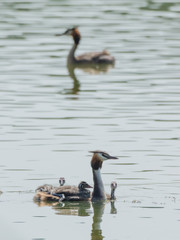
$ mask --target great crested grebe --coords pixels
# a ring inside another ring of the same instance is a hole
[[[34,191],[39,192],[45,192],[51,194],[53,191],[55,187],[53,185],[47,184],[45,184],[40,186]],[[65,184],[65,178],[64,177],[60,177],[59,180],[59,185],[62,186]]]
[[[67,35],[72,36],[74,43],[69,53],[68,58],[68,63],[71,64],[79,65],[82,64],[114,64],[115,60],[116,59],[112,56],[106,51],[105,50],[101,52],[92,52],[83,54],[76,57],[77,56],[74,56],[76,50],[79,44],[81,37],[80,33],[77,27],[72,27],[74,28],[67,29],[64,33],[60,34],[56,34],[56,36],[60,36]]]
[[[111,156],[107,153],[102,151],[96,150],[98,151],[91,151],[89,152],[93,153],[92,159],[91,161],[91,165],[93,173],[94,187],[91,200],[93,201],[104,200],[108,199],[109,198],[106,194],[104,188],[103,182],[101,176],[101,171],[100,171],[102,167],[103,161],[110,159],[119,159],[116,157]],[[111,192],[112,194],[112,191]],[[113,197],[113,194],[112,195]]]
[[[49,192],[38,191],[35,196],[34,199],[36,201],[83,201],[81,200],[85,201],[90,200],[91,194],[91,193],[88,189],[88,188],[92,188],[89,184],[84,181],[83,181],[79,183],[78,187],[76,186],[67,185],[67,186],[54,187],[49,194]]]

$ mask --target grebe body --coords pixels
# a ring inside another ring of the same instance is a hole
[[[63,200],[72,201],[85,200],[89,200],[91,196],[91,192],[87,189],[92,188],[89,184],[84,181],[81,181],[78,186],[65,186],[59,187],[54,189],[52,193],[53,196],[59,196],[59,194],[63,194],[65,197],[65,199]]]
[[[81,55],[77,56],[75,56],[75,52],[79,44],[81,37],[80,33],[77,27],[73,27],[75,28],[67,29],[65,32],[61,34],[56,34],[56,36],[60,36],[67,35],[72,36],[74,42],[72,47],[68,55],[68,59],[67,60],[68,64],[77,65],[87,65],[108,64],[114,64],[115,62],[115,58],[112,56],[106,51],[105,50],[101,52],[95,52],[85,53]]]
[[[83,181],[79,183],[78,187],[76,186],[66,185],[68,186],[53,187],[51,191],[52,192],[38,191],[34,197],[34,200],[37,201],[60,201],[58,202],[65,201],[89,201],[91,197],[91,193],[88,189],[88,188],[92,188],[89,184],[84,181]]]

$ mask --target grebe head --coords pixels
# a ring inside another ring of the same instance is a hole
[[[60,177],[59,182],[60,186],[63,186],[65,183],[65,178],[64,177]]]
[[[87,188],[92,188],[89,184],[84,181],[81,181],[78,186],[79,190],[81,190],[81,191],[86,189]]]
[[[92,168],[96,170],[102,167],[103,160],[104,161],[110,159],[119,159],[116,157],[112,156],[107,153],[102,151],[97,150],[95,151],[91,151],[89,152],[93,153],[93,158],[92,156],[91,164]]]
[[[74,40],[74,41],[76,44],[76,46],[79,42],[81,38],[81,37],[80,33],[77,27],[72,27],[74,28],[67,29],[64,33],[60,34],[56,34],[56,36],[64,36],[62,35],[72,36]]]
[[[117,184],[114,180],[111,184],[111,190],[115,190],[117,188]]]

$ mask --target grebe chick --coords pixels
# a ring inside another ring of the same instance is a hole
[[[116,200],[115,194],[115,190],[117,187],[117,183],[114,181],[113,181],[110,186],[111,186],[111,193],[110,200]]]
[[[92,171],[93,173],[94,187],[91,200],[94,201],[100,201],[108,199],[104,189],[104,185],[101,176],[101,171],[100,171],[102,167],[103,161],[110,159],[119,159],[116,157],[111,156],[107,153],[102,151],[96,150],[98,151],[89,151],[93,154],[91,162]]]
[[[73,27],[75,28],[67,29],[64,33],[60,34],[56,34],[56,36],[61,36],[65,35],[72,36],[74,43],[70,51],[68,56],[68,60],[67,60],[69,64],[73,64],[77,65],[82,64],[114,64],[115,60],[116,59],[112,56],[106,51],[105,50],[101,52],[92,52],[83,54],[76,57],[74,54],[79,44],[81,37],[80,33],[77,27]]]
[[[53,191],[55,187],[52,185],[48,184],[44,184],[44,185],[38,187],[35,191],[38,192],[45,192],[51,194]],[[65,184],[65,178],[64,177],[60,177],[59,181],[59,185],[62,186]]]
[[[34,191],[39,192],[45,192],[49,194],[51,193],[54,188],[54,186],[49,184],[45,184],[40,186]]]
[[[59,185],[62,186],[65,184],[65,178],[64,177],[60,177],[59,181]]]

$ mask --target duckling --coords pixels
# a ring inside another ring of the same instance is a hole
[[[94,154],[93,155],[92,157],[91,164],[93,174],[94,186],[91,201],[99,201],[103,200],[103,201],[107,199],[107,196],[104,189],[104,185],[101,176],[101,171],[102,165],[105,160],[112,159],[119,159],[116,157],[111,156],[107,153],[102,151],[96,150],[98,151],[89,151]],[[112,196],[113,198],[113,195]]]
[[[61,36],[65,35],[72,36],[74,43],[69,53],[67,62],[71,64],[79,65],[82,64],[114,64],[115,60],[116,59],[112,56],[106,51],[105,50],[101,52],[95,52],[85,53],[79,56],[75,57],[75,52],[79,44],[81,37],[80,33],[77,27],[72,27],[74,28],[67,29],[64,33],[60,34],[56,34],[56,36]]]

